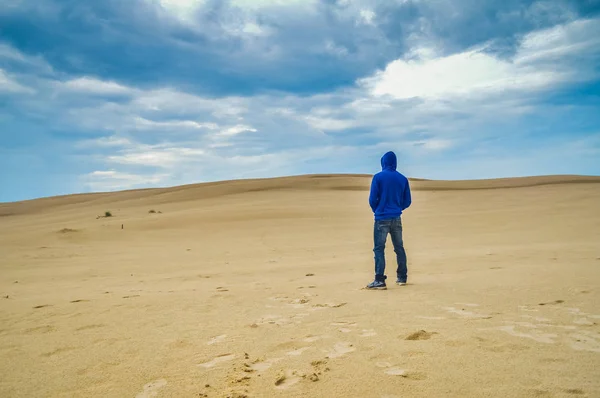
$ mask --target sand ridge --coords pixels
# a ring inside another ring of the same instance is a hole
[[[409,284],[375,292],[361,289],[372,279],[372,217],[366,198],[370,176],[334,175],[234,181],[169,188],[68,196],[0,205],[0,351],[5,359],[0,365],[0,397],[59,396],[146,397],[322,397],[345,396],[378,397],[459,397],[600,396],[597,370],[600,366],[600,250],[600,177],[555,176],[481,181],[412,181],[414,204],[404,217],[405,241],[409,258]],[[393,251],[387,247],[388,275],[394,275]],[[109,210],[114,217],[96,218]]]

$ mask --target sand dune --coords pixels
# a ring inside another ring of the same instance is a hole
[[[360,289],[373,278],[372,215],[367,203],[370,175],[314,175],[272,179],[232,181],[159,189],[76,195],[0,204],[0,397],[536,397],[600,396],[600,177],[553,176],[474,181],[446,181],[412,180],[414,203],[404,217],[406,247],[409,258],[409,285],[375,292]],[[388,275],[394,276],[393,251],[388,246]],[[97,218],[109,210],[114,217]]]

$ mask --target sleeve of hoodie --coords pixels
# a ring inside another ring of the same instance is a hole
[[[373,178],[371,184],[369,199],[369,204],[373,212],[375,212],[377,207],[379,203],[379,191],[378,182],[376,176],[373,176]]]
[[[410,185],[408,179],[406,179],[406,183],[403,195],[403,210],[407,208],[411,205],[412,201],[411,194]]]

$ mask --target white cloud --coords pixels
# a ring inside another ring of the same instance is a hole
[[[5,73],[4,70],[0,69],[0,92],[33,94],[36,91],[31,88],[22,85]]]
[[[149,120],[145,118],[141,117],[135,117],[134,120],[135,128],[139,130],[160,129],[204,129],[213,130],[218,128],[218,125],[214,123],[207,123],[199,122],[192,120],[183,120],[161,121],[157,121]]]
[[[256,132],[257,130],[249,126],[243,125],[238,125],[227,128],[221,131],[218,135],[223,136],[233,136],[246,132]]]
[[[162,183],[167,176],[166,174],[139,174],[125,173],[113,170],[100,170],[89,173],[83,176],[83,181],[85,185],[93,191],[107,191],[121,189],[128,189],[141,186],[156,185]]]
[[[170,168],[177,164],[190,159],[196,159],[206,154],[205,149],[174,146],[168,144],[162,145],[136,145],[131,148],[116,155],[107,156],[107,160],[111,163],[116,163],[126,165],[148,166],[155,167]]]
[[[21,66],[32,67],[38,71],[51,74],[53,73],[53,69],[47,62],[47,61],[40,56],[33,56],[24,54],[18,50],[4,43],[0,43],[0,58],[5,62],[16,62]]]
[[[362,23],[369,25],[375,25],[375,21],[376,15],[374,11],[366,9],[362,9],[359,13],[360,19],[358,20]]]
[[[190,21],[196,11],[204,4],[205,0],[147,0],[158,4],[177,18],[183,21]]]
[[[318,0],[231,0],[232,4],[238,7],[251,10],[257,10],[262,8],[273,7],[287,7],[310,6],[316,4]]]
[[[452,147],[453,143],[451,140],[443,139],[427,139],[429,140],[424,140],[412,143],[414,145],[419,146],[427,150],[433,150],[433,151],[446,149]]]
[[[268,36],[272,33],[272,29],[267,26],[258,24],[257,22],[250,20],[244,21],[236,21],[232,23],[222,26],[225,32],[229,35],[244,38],[249,38],[254,37],[259,38]]]
[[[125,94],[131,94],[134,90],[130,88],[111,81],[104,81],[93,78],[83,77],[61,83],[61,86],[70,91],[104,95]]]
[[[80,142],[77,146],[81,148],[101,148],[122,147],[129,146],[132,144],[130,140],[126,138],[115,136],[111,136],[109,137],[102,137],[97,139],[91,140],[87,140]]]
[[[358,125],[357,121],[349,119],[344,120],[340,119],[322,117],[312,116],[306,116],[305,119],[308,124],[313,127],[319,130],[326,131],[335,131],[344,130]]]
[[[474,92],[487,91],[501,92],[505,90],[525,90],[545,87],[564,78],[560,72],[549,70],[540,70],[532,66],[518,66],[511,62],[502,60],[478,50],[474,50],[435,59],[414,61],[397,60],[387,65],[386,69],[374,76],[360,81],[376,96],[389,96],[399,99],[405,99],[417,97],[428,98],[441,98],[451,96],[467,95]]]
[[[575,56],[578,58],[594,55],[600,46],[600,20],[596,19],[591,20],[576,20],[568,24],[560,25],[547,29],[530,33],[523,37],[521,45],[515,59],[515,64],[530,64],[536,62],[558,61],[563,60],[567,57]],[[577,65],[581,67],[584,65]]]
[[[334,41],[330,40],[326,40],[324,44],[324,49],[326,53],[329,53],[338,56],[342,57],[348,55],[348,50],[345,46],[337,45]]]
[[[531,33],[523,38],[513,59],[502,59],[487,52],[485,47],[446,56],[437,57],[431,48],[415,48],[406,59],[398,59],[388,64],[385,69],[368,78],[362,79],[358,82],[375,96],[387,96],[398,99],[421,98],[444,98],[484,93],[504,93],[508,91],[527,91],[543,89],[562,83],[581,79],[580,70],[585,69],[585,79],[589,79],[591,66],[585,67],[567,58],[574,55],[584,55],[590,51],[596,55],[600,47],[600,35],[599,20],[593,21],[577,21],[550,29]],[[560,64],[549,62],[558,59],[562,60]]]

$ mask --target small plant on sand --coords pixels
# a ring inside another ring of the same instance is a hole
[[[112,213],[110,211],[106,211],[105,213],[105,217],[112,217]]]
[[[155,214],[156,212],[156,211],[152,209],[150,210],[149,211],[150,214]]]

